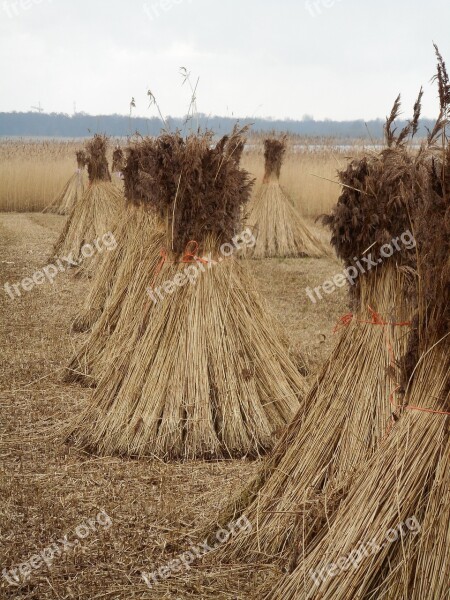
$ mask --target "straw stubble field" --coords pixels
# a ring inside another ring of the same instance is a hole
[[[112,520],[112,526],[93,535],[46,566],[34,571],[28,581],[17,588],[9,585],[3,576],[0,580],[0,597],[38,600],[75,598],[81,600],[97,598],[128,600],[134,598],[249,598],[254,585],[246,566],[222,572],[217,564],[187,586],[181,583],[190,574],[180,574],[181,579],[149,591],[140,576],[140,571],[152,571],[189,547],[189,540],[200,542],[195,533],[213,519],[255,472],[258,463],[245,460],[164,464],[158,461],[96,458],[62,443],[61,423],[76,416],[92,390],[61,383],[64,369],[82,337],[70,335],[70,325],[88,291],[88,282],[61,273],[54,285],[41,285],[12,302],[2,288],[0,298],[2,359],[0,365],[2,388],[0,393],[2,438],[0,442],[1,467],[0,492],[1,570],[14,568],[104,509]],[[254,261],[251,266],[259,292],[263,294],[286,329],[291,345],[302,349],[309,362],[312,383],[319,367],[330,353],[333,343],[333,326],[346,309],[345,290],[340,290],[313,305],[304,292],[306,287],[314,287],[340,271],[337,260],[325,258]],[[15,283],[47,264],[49,254],[66,220],[61,216],[35,213],[0,213],[0,266],[1,282]],[[318,234],[326,240],[327,233],[309,222]]]

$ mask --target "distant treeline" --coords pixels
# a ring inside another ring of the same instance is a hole
[[[79,112],[73,116],[61,113],[41,114],[35,112],[0,113],[0,137],[30,137],[75,138],[87,137],[97,132],[117,137],[124,137],[137,132],[143,135],[158,135],[164,127],[159,118],[131,118],[121,115],[104,115],[94,116]],[[243,118],[238,120],[241,125],[251,124],[253,132],[286,132],[301,136],[327,138],[378,139],[383,137],[384,120],[380,119],[370,121],[366,123],[362,120],[348,121],[334,121],[330,120],[318,121],[309,118],[299,121]],[[197,127],[197,122],[201,129],[208,128],[218,134],[225,134],[231,131],[238,119],[228,117],[208,116],[201,114],[186,125],[185,119],[166,117],[166,125],[172,131],[179,129],[184,130]],[[426,135],[426,127],[431,128],[435,122],[425,119],[421,123],[420,135]],[[406,125],[406,121],[398,121],[397,127],[400,128]]]

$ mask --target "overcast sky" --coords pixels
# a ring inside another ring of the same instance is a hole
[[[148,108],[147,89],[154,93],[164,115],[183,116],[189,104],[189,89],[181,86],[180,66],[188,68],[194,83],[200,77],[197,99],[199,112],[227,116],[251,116],[301,119],[306,113],[317,119],[369,119],[386,116],[398,92],[402,92],[405,116],[409,117],[420,85],[425,87],[424,116],[435,117],[437,111],[436,88],[429,82],[435,71],[434,40],[450,63],[450,2],[441,0],[89,0],[0,0],[0,111],[26,111],[40,102],[45,111],[73,113],[75,101],[77,110],[95,114],[128,113],[131,96],[136,100],[135,116],[156,116],[156,107]]]

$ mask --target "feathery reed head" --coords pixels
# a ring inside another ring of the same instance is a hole
[[[450,179],[450,147],[445,152],[433,157],[430,170],[430,179],[427,193],[422,196],[416,210],[415,220],[417,243],[418,268],[421,282],[420,290],[419,315],[422,328],[422,337],[427,340],[428,344],[446,333],[450,330],[450,197],[446,187],[445,181]]]
[[[125,197],[129,203],[137,206],[145,202],[146,196],[142,194],[142,189],[139,185],[139,177],[140,159],[142,151],[142,144],[136,143],[126,148],[126,157],[122,170],[124,181],[124,185]]]
[[[103,135],[96,134],[86,145],[87,161],[89,180],[92,184],[95,181],[111,181],[111,178],[106,155],[108,143],[108,138]]]
[[[114,172],[122,172],[124,168],[125,164],[125,160],[123,151],[121,147],[117,145],[113,153],[112,170]]]
[[[332,231],[332,244],[335,248],[339,257],[347,264],[353,264],[355,257],[362,257],[369,247],[374,246],[372,254],[378,258],[378,252],[381,246],[390,242],[411,228],[409,214],[422,193],[422,187],[427,178],[427,170],[406,147],[400,146],[385,150],[376,155],[365,155],[362,159],[353,160],[344,171],[339,172],[339,177],[343,185],[342,193],[331,215],[324,217],[323,221]],[[414,261],[415,253],[402,247],[399,252],[403,257],[404,265]]]
[[[267,181],[275,175],[278,180],[280,177],[281,169],[286,150],[286,135],[281,140],[273,139],[268,139],[264,141],[265,150],[264,154],[265,158],[265,170],[264,181]]]
[[[87,162],[86,154],[83,150],[79,150],[81,151],[76,152],[76,155],[78,168],[82,170],[86,166]]]
[[[249,201],[253,183],[248,172],[240,168],[237,161],[243,140],[242,136],[245,131],[235,128],[232,134],[224,137],[214,146],[212,132],[183,137],[178,133],[165,133],[156,139],[145,139],[139,147],[139,174],[135,189],[139,198],[145,198],[145,203],[155,208],[166,221],[171,250],[181,254],[190,240],[195,240],[201,243],[207,236],[212,235],[222,242],[232,239],[240,225],[241,207]]]

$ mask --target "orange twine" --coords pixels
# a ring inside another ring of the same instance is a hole
[[[402,322],[398,323],[386,322],[379,313],[378,313],[369,306],[368,305],[368,309],[372,317],[370,321],[364,320],[357,320],[358,323],[375,325],[386,326],[384,325],[399,326],[410,326],[412,322]],[[354,316],[352,313],[348,313],[340,318],[334,329],[334,333],[336,333],[343,327],[349,326],[352,321]]]
[[[203,264],[208,264],[208,260],[197,256],[199,245],[197,241],[191,239],[186,246],[182,260],[178,263],[191,264],[195,262],[199,262]],[[162,248],[160,252],[161,259],[156,268],[153,281],[151,285],[153,287],[155,282],[163,267],[166,262],[168,262],[171,264],[175,264],[176,261],[168,261],[168,255],[166,249]]]
[[[405,410],[414,410],[424,412],[431,414],[450,415],[450,412],[444,411],[440,411],[424,408],[412,406],[408,406],[402,407],[395,404],[395,394],[402,388],[396,381],[396,386],[391,392],[389,396],[389,402],[394,410],[401,408]],[[379,313],[378,313],[369,306],[368,307],[372,317],[371,321],[358,320],[357,323],[386,326],[386,325],[397,326],[409,326],[413,323],[407,321],[398,323],[386,322]],[[343,327],[348,327],[353,320],[354,315],[350,313],[341,317],[334,329],[334,333],[336,333]],[[390,366],[394,368],[396,364],[396,361],[390,337],[387,334],[387,346],[391,361]],[[393,414],[386,434],[388,436],[397,418],[393,411]]]

